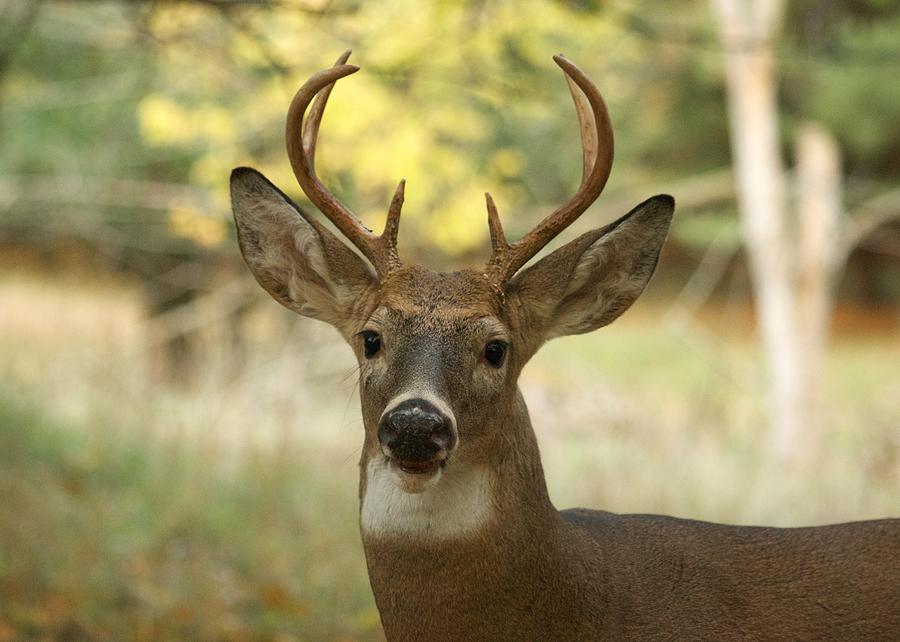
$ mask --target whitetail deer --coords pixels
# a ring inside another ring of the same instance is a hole
[[[357,355],[365,436],[360,465],[360,524],[371,584],[389,640],[718,640],[900,640],[900,519],[794,529],[728,526],[654,515],[623,515],[579,509],[557,511],[549,500],[535,436],[516,380],[524,364],[548,338],[591,331],[612,322],[637,299],[653,273],[675,206],[671,196],[654,196],[615,222],[585,234],[521,271],[526,262],[590,206],[604,187],[612,164],[612,129],[600,92],[583,72],[561,55],[554,58],[569,82],[581,128],[585,171],[579,192],[518,242],[507,243],[492,199],[486,196],[492,255],[485,269],[443,273],[401,263],[395,244],[405,184],[397,188],[382,236],[375,236],[321,184],[313,164],[320,120],[334,82],[359,69],[346,63],[349,51],[333,67],[311,76],[294,97],[287,116],[287,147],[293,170],[305,194],[373,266],[303,211],[254,169],[240,168],[232,173],[232,200],[241,251],[256,279],[277,301],[300,314],[326,321],[339,330]]]

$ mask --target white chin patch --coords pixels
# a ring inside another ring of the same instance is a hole
[[[380,456],[369,461],[366,470],[367,480],[366,493],[362,500],[361,515],[361,528],[364,535],[374,537],[388,537],[410,535],[421,537],[450,538],[462,536],[476,531],[489,522],[493,514],[488,471],[480,467],[456,467],[453,461],[426,478],[402,473]]]

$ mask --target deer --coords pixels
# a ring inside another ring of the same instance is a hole
[[[359,465],[359,525],[370,583],[387,640],[900,640],[900,518],[813,527],[785,528],[725,525],[659,515],[621,514],[578,508],[558,511],[549,498],[536,437],[517,378],[544,341],[589,332],[611,323],[631,306],[653,275],[674,214],[674,199],[666,194],[651,197],[614,222],[581,235],[526,267],[532,258],[585,211],[603,191],[613,164],[613,134],[609,112],[595,83],[564,55],[553,56],[568,82],[580,127],[584,173],[577,193],[516,242],[507,241],[494,200],[486,194],[491,253],[485,267],[445,273],[401,261],[396,245],[406,183],[401,180],[391,200],[382,234],[374,234],[320,182],[315,169],[315,152],[323,111],[336,82],[360,69],[348,63],[349,50],[331,67],[313,74],[295,94],[287,113],[286,142],[291,167],[303,192],[352,247],[307,213],[256,170],[239,166],[231,175],[231,196],[240,252],[256,280],[276,301],[298,314],[332,324],[357,356],[364,438]]]

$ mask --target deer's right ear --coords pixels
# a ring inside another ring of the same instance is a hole
[[[315,221],[310,219],[287,197],[261,174],[254,169],[241,167],[234,170],[231,176],[231,200],[240,249],[246,263],[261,286],[280,303],[302,315],[326,321],[340,329],[347,319],[347,313],[377,278],[365,262],[334,235]]]

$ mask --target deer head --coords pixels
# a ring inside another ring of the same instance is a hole
[[[579,236],[524,270],[524,265],[589,207],[602,191],[610,172],[614,145],[609,116],[599,90],[578,67],[561,55],[553,57],[566,76],[580,123],[584,165],[583,180],[577,193],[519,241],[507,242],[492,198],[486,194],[492,254],[485,268],[441,273],[401,262],[396,243],[405,183],[401,181],[391,203],[384,232],[377,237],[324,187],[315,173],[315,150],[320,121],[335,81],[359,70],[346,62],[349,51],[330,68],[313,75],[298,91],[288,111],[286,133],[288,154],[297,179],[305,194],[367,260],[303,211],[254,169],[238,168],[232,174],[231,191],[241,253],[257,280],[278,302],[300,314],[328,322],[340,331],[357,356],[365,433],[361,495],[376,477],[389,485],[389,493],[418,494],[433,490],[437,501],[453,502],[452,489],[473,475],[491,486],[491,472],[531,450],[533,437],[516,383],[521,369],[542,343],[554,337],[591,331],[612,322],[635,301],[651,277],[670,224],[675,202],[668,196],[653,197],[613,223]]]

